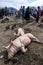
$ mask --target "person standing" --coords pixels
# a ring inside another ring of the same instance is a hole
[[[25,13],[25,20],[30,20],[30,8],[28,6]]]
[[[41,10],[39,6],[38,7],[36,19],[37,23],[39,20],[40,15],[41,17]]]
[[[25,13],[25,6],[23,6],[22,11],[22,19],[24,19]]]
[[[21,19],[22,17],[22,11],[23,7],[22,5],[20,9],[21,13]]]

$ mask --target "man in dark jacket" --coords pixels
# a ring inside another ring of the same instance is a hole
[[[30,8],[28,6],[25,13],[25,20],[30,20]]]

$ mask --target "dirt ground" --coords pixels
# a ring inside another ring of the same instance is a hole
[[[9,65],[43,65],[43,32],[43,28],[40,27],[36,24],[38,23],[29,23],[24,25],[22,24],[24,26],[20,26],[23,27],[25,29],[25,33],[29,32],[30,33],[31,33],[37,37],[42,43],[42,44],[40,44],[33,42],[28,46],[28,50],[27,53],[23,54],[22,53],[18,53],[15,57],[16,58],[17,56],[18,60],[16,63],[14,59],[13,62],[11,60],[10,62],[6,64]],[[10,22],[4,23],[0,23],[0,53],[2,50],[2,53],[5,49],[1,46],[6,45],[8,45],[10,43],[11,39],[14,40],[16,38],[13,33],[18,30],[17,29],[18,27],[16,25],[16,28],[15,26],[13,30],[9,29],[6,31],[5,32],[5,27],[9,24],[22,23],[26,21],[19,19],[17,19],[13,16],[12,15],[11,20],[8,21]],[[0,59],[0,65],[7,65],[4,63],[4,59]]]

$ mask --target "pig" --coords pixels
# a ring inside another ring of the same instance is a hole
[[[15,54],[20,50],[24,53],[27,51],[27,48],[24,48],[27,46],[33,41],[35,40],[36,41],[40,43],[40,42],[34,35],[30,33],[27,33],[19,37],[12,41],[11,42],[8,46],[4,46],[7,50],[8,55],[7,58],[8,59],[12,59]]]

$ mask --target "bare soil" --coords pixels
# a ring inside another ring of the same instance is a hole
[[[19,52],[20,53],[16,53],[18,54],[14,57],[19,59],[18,60],[16,63],[14,59],[13,62],[11,60],[10,62],[6,64],[9,65],[43,65],[43,32],[43,28],[40,27],[36,24],[38,23],[32,23],[34,22],[26,24],[20,27],[23,27],[25,29],[25,33],[29,32],[30,33],[31,33],[37,37],[42,43],[42,44],[39,44],[34,42],[30,43],[29,47],[28,45],[28,49],[27,53],[24,54]],[[6,31],[5,32],[5,28],[8,24],[12,25],[11,24],[19,23],[17,22],[21,23],[25,22],[25,21],[21,19],[16,19],[13,15],[11,18],[13,19],[6,23],[0,23],[0,53],[2,50],[2,53],[5,49],[1,46],[6,45],[8,45],[10,43],[11,39],[14,40],[16,38],[13,33],[18,30],[17,29],[18,27],[16,25],[16,28],[15,26],[13,30],[9,29]],[[4,59],[0,59],[0,65],[7,65],[4,63]],[[28,20],[28,22],[29,22],[29,21]]]

